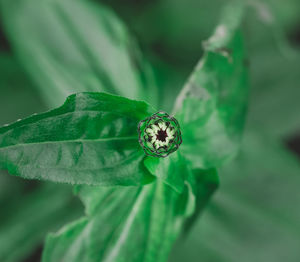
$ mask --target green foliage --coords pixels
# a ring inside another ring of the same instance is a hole
[[[1,128],[0,133],[0,167],[8,169],[11,173],[27,178],[41,179],[74,184],[107,185],[139,185],[147,182],[150,176],[140,164],[145,155],[139,145],[136,131],[138,122],[150,113],[152,109],[144,102],[131,101],[121,97],[98,93],[82,93],[69,97],[62,107],[42,114],[36,115]]]
[[[249,130],[244,137],[240,154],[234,162],[221,168],[220,173],[221,185],[201,218],[196,224],[188,238],[178,242],[170,259],[175,262],[180,261],[194,262],[199,261],[199,257],[205,261],[221,262],[226,261],[239,262],[237,261],[249,262],[282,261],[283,257],[287,261],[297,261],[299,257],[298,247],[299,243],[299,225],[300,213],[297,207],[299,200],[298,188],[300,181],[299,173],[300,169],[299,160],[289,152],[273,138],[256,130]]]
[[[86,217],[66,226],[56,234],[51,234],[47,239],[43,259],[44,262],[53,261],[115,261],[166,261],[170,249],[173,242],[178,235],[184,219],[190,212],[191,207],[186,204],[186,200],[193,201],[192,193],[187,185],[183,194],[179,194],[158,180],[158,181],[149,185],[141,187],[103,188],[80,187],[76,190],[86,207]]]
[[[185,158],[181,156],[182,155],[178,152],[173,153],[168,157],[163,159],[154,157],[147,157],[144,161],[145,166],[151,173],[164,181],[175,190],[181,193],[184,187],[184,182],[190,171],[187,168],[187,164]]]
[[[182,154],[178,151],[163,159],[146,157],[138,142],[137,126],[139,121],[149,116],[155,111],[144,102],[102,93],[79,93],[68,97],[64,105],[56,109],[21,120],[0,129],[0,165],[11,173],[25,178],[49,180],[74,184],[86,184],[95,186],[76,186],[75,190],[85,205],[86,215],[47,238],[42,261],[166,261],[171,247],[183,228],[189,228],[203,209],[218,183],[215,170],[193,169],[195,167],[202,168],[213,167],[219,162],[219,155],[212,156],[207,150],[206,139],[200,141],[199,153],[206,159],[211,159],[210,165],[199,165],[199,160],[185,159],[190,149],[185,148]],[[91,3],[65,1],[59,2],[53,0],[32,6],[30,1],[13,3],[2,1],[6,28],[20,60],[35,81],[42,89],[50,104],[54,104],[70,91],[95,90],[86,84],[86,79],[82,80],[82,68],[75,72],[67,64],[76,57],[78,50],[85,55],[79,64],[86,63],[92,68],[90,72],[94,79],[102,80],[97,82],[97,91],[102,90],[113,92],[137,98],[147,98],[147,92],[139,93],[143,83],[135,84],[124,81],[124,74],[132,80],[140,77],[136,70],[132,71],[129,62],[123,63],[122,53],[126,59],[130,57],[124,46],[123,38],[126,31],[121,24],[118,32],[114,26],[120,22],[106,9],[93,9]],[[183,102],[177,110],[184,131],[183,138],[189,146],[193,144],[195,132],[186,132],[191,129],[191,119],[187,118],[196,102],[205,108],[209,105],[213,107],[219,99],[226,106],[244,93],[244,70],[237,70],[243,59],[243,48],[240,36],[236,31],[241,20],[241,14],[237,16],[233,23],[229,17],[236,11],[241,12],[242,7],[238,7],[224,13],[224,26],[231,31],[222,38],[214,36],[207,42],[207,52],[202,63],[212,72],[195,70],[190,79],[199,79],[199,74],[208,80],[203,90],[211,91],[211,101],[178,98]],[[240,122],[243,122],[244,112],[240,106],[233,111],[229,108],[209,108],[208,113],[215,115],[223,110],[223,115],[228,121],[212,123],[210,127],[220,131],[220,123],[227,128],[234,128],[234,136],[241,132]],[[82,21],[88,21],[90,27],[101,33],[102,41],[109,41],[98,50],[94,43],[85,42],[91,39],[83,29]],[[49,36],[45,34],[47,28],[57,24],[57,22],[65,24],[53,33],[60,35],[58,43],[49,42]],[[26,27],[32,36],[28,41],[19,42],[21,25]],[[118,49],[108,50],[112,57],[103,60],[95,65],[95,59],[99,54],[103,58],[106,45]],[[227,57],[220,51],[218,45],[225,45],[237,51]],[[68,7],[86,19],[74,20]],[[201,110],[193,112],[199,125],[202,125]],[[37,24],[33,22],[42,14],[45,23]],[[225,83],[223,87],[213,86],[213,77],[216,81]],[[229,158],[234,152],[228,151],[223,154],[221,158]],[[28,63],[28,56],[35,51],[36,57]],[[232,143],[235,149],[238,145],[238,140],[232,137]],[[99,16],[100,25],[93,20],[95,13]],[[113,63],[114,68],[110,68],[110,62],[118,60],[120,55],[120,63]],[[219,97],[219,90],[227,94],[223,97]],[[72,42],[64,36],[66,31]],[[246,100],[241,97],[243,108]],[[60,53],[67,48],[68,53]],[[50,98],[49,90],[54,92]],[[112,88],[121,88],[119,92]],[[116,35],[110,38],[113,31]],[[12,19],[20,15],[20,19]],[[30,15],[30,20],[24,18]],[[58,19],[53,19],[53,13]],[[107,26],[111,30],[104,30]],[[233,91],[229,83],[233,84]],[[191,86],[191,81],[186,85]]]
[[[142,262],[167,261],[171,249],[177,238],[182,237],[175,246],[170,261],[210,261],[214,262],[257,261],[297,261],[299,241],[299,218],[297,193],[299,162],[275,139],[295,134],[299,128],[297,94],[299,52],[289,48],[278,25],[267,6],[261,3],[252,3],[246,14],[243,2],[224,3],[218,0],[205,1],[156,1],[135,14],[120,11],[118,0],[111,1],[142,39],[153,69],[141,54],[123,22],[109,9],[94,1],[74,0],[0,0],[0,11],[5,31],[14,54],[27,73],[23,72],[11,55],[0,55],[1,110],[9,113],[0,115],[2,124],[44,109],[32,87],[32,81],[46,103],[51,107],[60,105],[71,93],[62,107],[40,114],[36,114],[0,128],[0,168],[7,169],[11,174],[26,178],[74,184],[74,193],[84,202],[85,214],[79,218],[80,204],[71,201],[70,186],[37,182],[35,191],[27,192],[27,184],[33,181],[16,182],[16,177],[8,177],[6,172],[1,172],[0,181],[0,260],[6,262],[19,262],[41,243],[41,239],[50,231],[55,231],[65,224],[58,232],[49,234],[46,240],[42,257],[42,262],[99,262]],[[138,141],[138,123],[156,112],[152,106],[160,110],[172,110],[181,127],[183,142],[179,149],[164,159],[146,156]],[[238,151],[244,126],[248,91],[246,50],[250,60],[250,76],[253,87],[251,95],[249,120],[241,151]],[[284,27],[296,20],[289,6],[281,12],[275,0],[269,0]],[[190,66],[203,51],[203,56],[181,90],[182,84],[191,70]],[[204,42],[202,51],[199,43],[210,34],[218,18],[220,22],[212,36]],[[153,47],[159,39],[161,59],[157,59],[153,53]],[[218,186],[219,180],[216,166],[220,173],[221,186],[209,206],[208,202]],[[238,157],[232,162],[222,166],[225,161],[233,158],[239,152]],[[13,94],[21,87],[24,93]],[[15,107],[7,101],[14,101]]]
[[[300,5],[294,1],[289,1],[284,5],[279,1],[270,1],[271,5],[258,5],[248,13],[244,28],[249,57],[251,84],[251,95],[247,128],[252,130],[247,132],[239,156],[233,163],[225,166],[220,170],[221,186],[189,237],[176,245],[170,261],[223,261],[280,261],[284,260],[293,262],[299,260],[298,245],[299,217],[297,188],[299,184],[299,160],[283,147],[277,136],[287,139],[292,135],[298,135],[300,125],[298,96],[299,90],[299,50],[294,50],[284,42],[284,38],[281,34],[281,19],[293,19],[288,11],[293,12],[295,21]],[[189,45],[198,45],[193,36],[201,33],[201,24],[198,29],[190,31],[190,38],[184,38],[185,32],[180,36],[186,43],[185,48],[194,48]],[[180,11],[181,16],[176,16],[178,23],[186,23],[193,18]],[[202,11],[213,17],[217,14],[206,9]],[[219,1],[210,1],[211,6],[216,6]],[[183,4],[188,11],[192,6],[185,3]],[[298,24],[289,24],[288,31]],[[273,3],[276,7],[276,13],[272,14]],[[164,13],[168,17],[171,13]],[[199,5],[204,4],[198,0]],[[268,17],[272,20],[266,21]],[[279,13],[279,17],[274,15]]]
[[[182,133],[183,139],[182,150],[185,157],[191,162],[194,167],[201,168],[209,168],[218,166],[227,159],[232,157],[237,152],[240,138],[243,128],[245,111],[247,96],[247,80],[243,42],[239,28],[243,11],[243,5],[238,4],[234,6],[230,4],[225,10],[219,25],[212,37],[207,40],[204,44],[204,54],[185,86],[178,97],[175,106],[175,111],[182,128]]]

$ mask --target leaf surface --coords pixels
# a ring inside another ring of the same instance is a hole
[[[0,166],[4,169],[8,169],[10,173],[26,178],[47,180],[75,184],[106,185],[139,185],[149,182],[152,177],[142,164],[144,153],[138,142],[137,126],[139,121],[149,115],[153,109],[143,102],[135,101],[120,97],[101,93],[80,93],[69,97],[62,107],[13,123],[0,129]]]
[[[64,262],[71,261],[75,262],[84,261],[88,262],[101,261],[106,262],[110,261],[117,262],[129,261],[136,262],[143,261],[147,262],[162,261],[166,261],[172,244],[179,233],[185,217],[191,213],[190,206],[193,202],[193,198],[190,194],[187,186],[183,194],[179,194],[161,181],[161,179],[149,185],[141,187],[105,188],[81,186],[77,189],[80,197],[83,201],[86,207],[87,216],[73,223],[66,226],[56,234],[49,235],[47,239],[43,255],[43,262],[61,261]]]
[[[181,193],[184,187],[184,182],[188,175],[189,171],[187,167],[187,161],[182,157],[178,151],[175,152],[171,153],[168,157],[164,158],[150,157],[145,158],[144,163],[149,172],[155,176],[161,179],[179,193]]]
[[[205,169],[218,166],[226,160],[232,157],[237,152],[244,123],[247,100],[247,78],[245,62],[245,54],[242,35],[239,29],[243,14],[243,4],[237,4],[233,5],[228,5],[224,11],[222,18],[212,37],[207,40],[204,44],[204,55],[179,95],[176,102],[174,110],[182,129],[183,142],[181,149],[183,154],[191,163],[193,167]]]

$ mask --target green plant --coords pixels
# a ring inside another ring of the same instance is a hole
[[[217,167],[227,177],[237,173],[240,161],[222,166],[235,157],[239,149],[244,127],[248,96],[247,68],[244,36],[241,31],[246,8],[243,3],[234,2],[225,6],[216,30],[203,46],[204,54],[177,97],[175,85],[170,88],[162,82],[148,60],[142,56],[125,26],[112,11],[96,2],[77,0],[51,0],[47,1],[21,0],[14,1],[0,0],[0,6],[6,33],[20,62],[46,102],[48,106],[57,108],[43,113],[37,114],[0,128],[0,167],[12,174],[23,178],[57,182],[74,185],[73,191],[83,202],[86,214],[80,218],[80,205],[71,202],[70,187],[57,184],[42,183],[35,195],[28,197],[28,206],[33,198],[40,198],[40,203],[32,207],[32,214],[40,209],[47,210],[33,221],[29,219],[19,222],[28,227],[28,245],[14,254],[14,236],[23,235],[18,231],[10,231],[0,237],[0,243],[6,243],[0,250],[1,261],[17,261],[34,247],[47,232],[65,225],[58,231],[47,236],[41,261],[87,262],[102,261],[166,261],[176,239],[195,225],[194,236],[204,229],[198,224],[206,221],[208,230],[222,232],[222,227],[218,229],[208,217],[197,219],[218,185]],[[143,121],[159,110],[171,111],[171,103],[173,108],[172,113],[179,123],[180,127],[169,116],[159,115],[167,123],[173,121],[178,141],[173,141],[161,152],[154,152],[152,142],[145,147]],[[245,150],[246,157],[259,164],[260,160],[257,150],[264,156],[271,154],[260,147],[258,142],[261,138],[253,124],[247,129],[240,158]],[[240,193],[235,193],[235,184],[244,190],[235,175],[230,182],[222,184],[220,201],[233,198]],[[203,261],[219,256],[215,261],[232,261],[227,257],[211,251],[214,241],[207,236],[208,249],[201,252]],[[182,261],[194,252],[192,244],[182,245],[171,259]],[[35,224],[40,225],[41,235],[32,234]],[[46,212],[59,212],[55,219],[50,219]],[[245,161],[245,175],[253,167]],[[12,228],[16,222],[11,222],[7,227]],[[165,158],[155,157],[163,152]],[[49,200],[51,195],[56,195],[55,199]],[[180,141],[180,129],[182,134],[182,145]],[[208,215],[212,208],[208,206]]]

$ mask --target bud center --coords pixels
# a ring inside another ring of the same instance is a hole
[[[167,137],[168,136],[166,131],[161,129],[159,130],[158,131],[156,137],[157,139],[163,142],[165,142]]]

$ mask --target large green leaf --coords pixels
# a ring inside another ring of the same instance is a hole
[[[153,262],[166,261],[171,247],[175,239],[180,232],[181,227],[186,217],[193,211],[194,203],[194,199],[190,184],[187,184],[183,193],[179,194],[168,186],[158,179],[155,183],[141,187],[105,188],[81,186],[77,190],[86,207],[87,216],[73,223],[66,226],[56,234],[52,234],[47,238],[43,256],[43,262],[52,262],[57,261],[66,262],[70,261],[75,262],[79,262],[83,261],[88,262],[101,261],[106,262],[110,261],[115,262],[127,261],[136,262]]]
[[[0,128],[0,167],[8,169],[10,173],[26,178],[41,179],[76,184],[105,185],[139,185],[149,182],[152,176],[145,169],[142,162],[144,153],[138,142],[137,125],[140,120],[151,114],[153,109],[144,102],[135,101],[120,97],[101,93],[81,93],[70,96],[61,107],[45,113],[33,116],[4,127]]]
[[[182,128],[183,143],[181,149],[185,157],[188,158],[194,167],[207,168],[218,166],[224,161],[233,156],[237,151],[244,123],[245,111],[247,99],[247,80],[243,42],[242,36],[239,28],[241,23],[244,7],[242,4],[236,4],[227,6],[224,12],[220,23],[212,37],[207,40],[204,44],[205,52],[202,58],[179,95],[175,105],[175,111]]]
[[[58,106],[66,96],[72,93],[86,91],[103,91],[133,98],[142,98],[152,102],[152,104],[156,104],[156,87],[153,81],[150,68],[141,56],[135,42],[129,36],[128,31],[122,22],[108,9],[93,1],[75,0],[50,0],[46,1],[26,0],[0,0],[1,12],[7,35],[16,53],[23,65],[41,90],[45,100],[52,106]]]
[[[233,163],[223,167],[220,171],[221,187],[212,199],[210,204],[196,224],[189,237],[176,246],[170,260],[174,262],[179,261],[196,262],[200,261],[223,262],[250,262],[254,261],[261,262],[269,261],[278,262],[284,261],[289,262],[299,261],[300,227],[300,211],[298,207],[300,199],[299,191],[300,177],[300,168],[299,159],[289,152],[268,134],[263,135],[256,131],[247,131],[241,150],[241,153]]]
[[[70,188],[60,185],[48,184],[40,187],[27,194],[19,194],[17,190],[12,191],[19,197],[8,199],[6,203],[2,203],[1,208],[0,242],[0,260],[4,262],[16,262],[29,255],[33,251],[35,250],[36,246],[41,244],[45,236],[49,231],[56,230],[64,224],[78,217],[81,209],[79,204],[71,200],[72,196]]]

